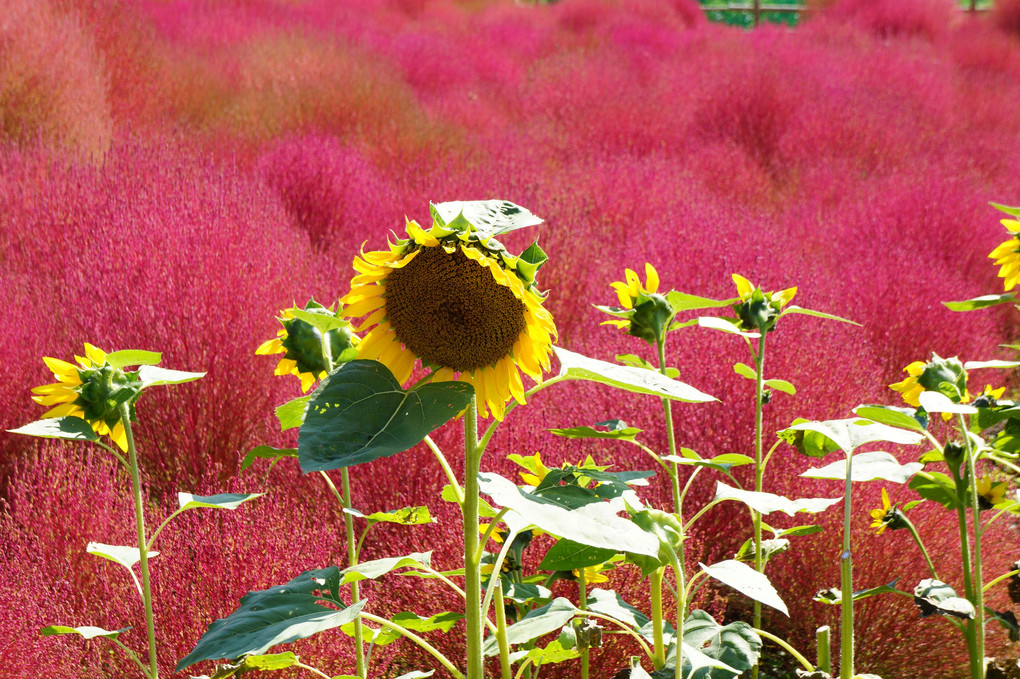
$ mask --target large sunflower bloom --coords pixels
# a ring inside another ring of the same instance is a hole
[[[1004,289],[1008,291],[1015,287],[1020,281],[1020,221],[1013,219],[1004,219],[1000,221],[1013,236],[998,246],[989,254],[989,258],[995,259],[995,264],[1001,267],[997,277],[1004,278]]]
[[[358,347],[359,358],[376,360],[387,366],[401,384],[410,378],[416,359],[435,373],[433,381],[459,380],[471,384],[476,392],[478,412],[502,420],[506,403],[511,397],[525,404],[525,392],[520,371],[540,383],[543,370],[548,370],[551,346],[556,337],[555,324],[534,284],[534,267],[523,257],[512,257],[495,239],[481,237],[470,227],[460,230],[436,224],[427,232],[412,220],[406,224],[407,239],[391,244],[388,251],[363,252],[354,261],[355,274],[348,294],[341,299],[346,317],[364,318],[356,330],[368,331]]]
[[[43,357],[43,361],[53,373],[58,382],[32,388],[32,399],[41,405],[54,407],[43,414],[43,418],[76,417],[86,420],[98,436],[108,435],[122,450],[127,451],[127,439],[124,425],[116,411],[106,407],[105,397],[109,395],[111,378],[116,377],[106,373],[118,373],[122,378],[125,374],[107,365],[106,352],[90,344],[84,343],[86,357],[75,356],[78,365],[50,357]],[[87,390],[94,397],[88,400],[84,394]]]

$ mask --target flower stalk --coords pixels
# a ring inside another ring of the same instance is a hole
[[[762,492],[764,468],[763,461],[763,438],[762,434],[763,422],[764,370],[766,342],[766,329],[760,329],[757,352],[754,352],[756,385],[755,408],[755,438],[754,442],[755,454],[755,492]],[[754,530],[754,542],[755,570],[761,574],[764,570],[764,561],[762,547],[762,520],[760,512],[752,511]],[[761,629],[761,603],[755,599],[753,617],[753,628]],[[758,664],[752,668],[751,679],[757,679],[759,671]]]
[[[130,421],[130,405],[123,401],[119,406],[120,422],[123,424],[126,436],[129,462],[134,500],[141,581],[142,600],[145,614],[148,643],[149,666],[148,675],[151,679],[158,679],[159,673],[157,654],[149,568],[148,567],[148,553],[144,521],[144,507],[141,489],[140,475],[134,439]]]
[[[480,551],[478,534],[479,516],[479,495],[478,474],[480,470],[481,449],[478,444],[477,407],[477,397],[473,397],[464,416],[464,500],[461,506],[463,519],[466,606],[465,611],[466,635],[466,671],[468,678],[483,677],[483,658],[482,653],[483,627],[481,605]]]

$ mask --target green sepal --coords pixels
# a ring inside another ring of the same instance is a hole
[[[531,285],[535,283],[538,269],[548,261],[548,257],[541,247],[535,242],[524,251],[520,256],[516,266],[516,270],[519,276],[526,284]]]

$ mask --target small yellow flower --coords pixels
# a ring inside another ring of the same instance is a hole
[[[282,326],[277,332],[277,337],[262,343],[254,352],[258,355],[284,354],[274,370],[274,374],[280,376],[291,374],[300,378],[302,392],[307,392],[317,380],[324,378],[327,373],[323,353],[323,337],[321,331],[309,323],[295,316],[296,307],[282,310],[278,319]],[[332,360],[338,365],[356,356],[350,350],[358,345],[360,339],[352,333],[348,323],[342,327],[327,331],[326,337]],[[335,317],[334,312],[311,300],[302,311]]]
[[[637,274],[631,269],[625,269],[626,282],[614,282],[610,285],[616,290],[621,306],[626,309],[634,309],[634,303],[641,294],[647,295],[658,292],[659,278],[655,268],[649,263],[645,263],[645,269],[646,283],[642,285]],[[606,323],[617,324],[622,323],[610,321]]]
[[[536,452],[533,456],[522,458],[529,472],[521,472],[520,475],[525,484],[537,487],[551,470],[541,460],[540,452]]]
[[[32,399],[41,405],[54,407],[43,414],[42,418],[76,417],[86,420],[98,435],[108,435],[122,450],[127,451],[126,431],[117,411],[118,403],[109,401],[110,392],[131,381],[127,375],[107,364],[105,352],[88,343],[84,343],[86,357],[75,356],[78,366],[59,359],[44,357],[44,362],[57,379],[56,383],[38,386],[32,389]],[[88,398],[83,394],[87,389],[92,398]]]
[[[606,564],[597,564],[597,565],[586,567],[583,570],[585,583],[590,584],[603,583],[609,580],[608,576],[601,572],[606,568]],[[580,578],[580,569],[574,569],[572,572],[575,578]]]
[[[977,481],[976,486],[979,498],[978,499],[980,509],[989,509],[1004,501],[1007,488],[1007,484],[1003,482],[992,483],[991,478],[987,473]]]
[[[918,379],[923,373],[926,367],[926,363],[919,361],[915,361],[907,366],[904,370],[909,376],[902,381],[889,385],[889,388],[901,393],[904,400],[909,404],[915,407],[920,407],[919,398],[920,394],[924,391],[924,387],[921,386]]]
[[[876,534],[881,535],[889,525],[890,521],[887,518],[893,509],[886,489],[882,488],[881,492],[882,500],[882,508],[870,510],[870,514],[873,520],[870,526],[877,529]]]
[[[793,298],[797,291],[797,286],[774,292],[766,292],[741,275],[734,272],[731,277],[737,288],[738,297],[740,301],[732,306],[745,330],[767,331],[773,329],[781,311]]]
[[[1013,236],[1013,237],[997,246],[988,256],[995,260],[995,264],[1001,266],[997,277],[1004,278],[1004,289],[1008,291],[1015,287],[1020,281],[1020,234],[1020,221],[1013,219],[1002,219],[1001,222]]]

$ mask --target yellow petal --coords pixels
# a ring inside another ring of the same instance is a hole
[[[255,355],[268,355],[280,353],[284,353],[286,350],[283,346],[281,339],[278,337],[263,342],[256,350]]]
[[[654,267],[650,263],[646,263],[645,267],[646,279],[646,287],[649,293],[656,293],[659,285],[659,277]]]
[[[118,421],[110,432],[110,437],[121,449],[121,450],[126,452],[128,448],[127,436],[125,427],[122,421]]]
[[[754,287],[749,280],[739,274],[732,274],[732,279],[736,285],[738,294],[741,299],[746,299],[753,291]]]

